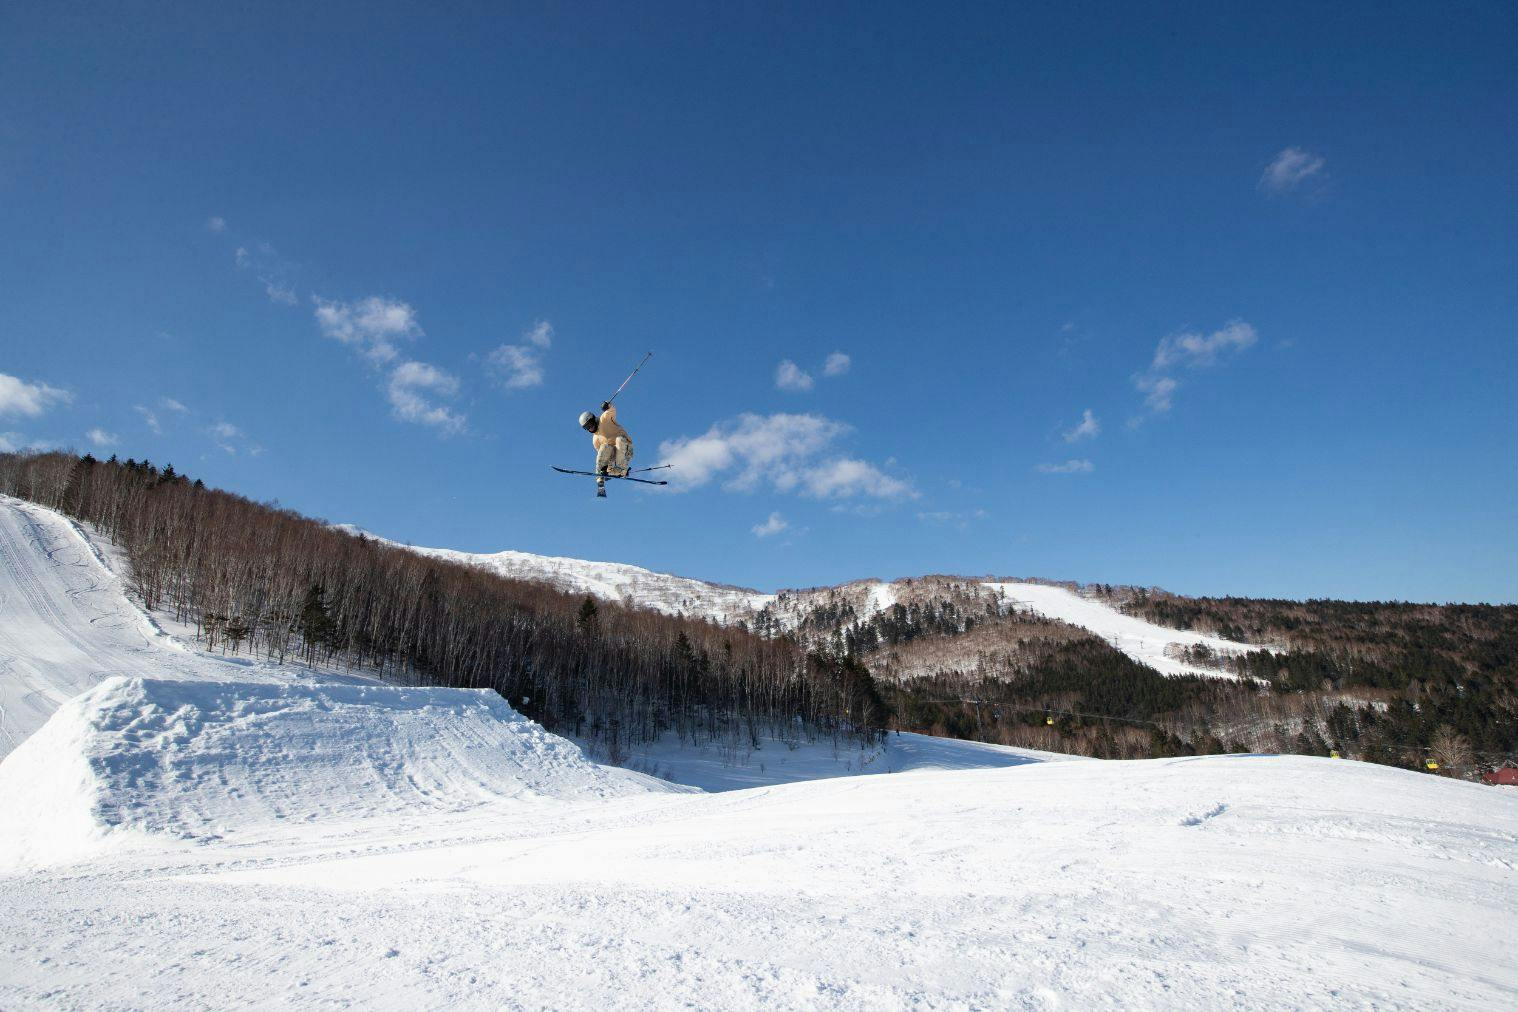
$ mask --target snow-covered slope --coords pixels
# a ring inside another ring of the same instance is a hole
[[[111,676],[128,676],[188,680],[284,681],[294,671],[241,659],[225,659],[183,647],[130,601],[110,561],[73,523],[54,511],[7,496],[0,496],[0,759],[43,724],[62,703]]]
[[[788,590],[770,594],[654,572],[634,566],[537,555],[514,551],[486,554],[403,546],[432,557],[478,566],[511,578],[548,584],[563,590],[668,613],[702,617],[724,624],[743,622],[751,624],[762,612],[779,630],[792,630],[811,609],[830,599],[847,601],[858,620],[866,620],[898,602],[900,582],[861,580],[831,588]],[[1137,661],[1168,675],[1196,674],[1214,677],[1235,677],[1224,671],[1184,662],[1175,655],[1180,647],[1203,645],[1223,655],[1257,650],[1261,647],[1166,627],[1123,613],[1101,600],[1085,597],[1063,586],[1026,582],[988,582],[977,585],[1007,606],[1033,612],[1089,631]],[[344,525],[345,530],[374,537],[361,529]]]
[[[508,578],[547,584],[564,591],[643,608],[730,623],[746,619],[773,599],[773,595],[656,572],[628,564],[597,562],[512,551],[477,553],[404,545],[381,538],[351,525],[339,525],[342,529],[435,558],[481,567]]]
[[[1518,965],[1508,952],[1518,912],[1518,796],[1383,767],[1309,758],[1213,757],[1141,762],[1090,761],[826,780],[718,794],[652,795],[521,807],[508,818],[445,814],[376,836],[324,838],[317,823],[303,837],[259,845],[121,854],[90,866],[8,878],[0,892],[0,1005],[89,1007],[258,1005],[525,1008],[1273,1008],[1508,1009],[1518,1000]]]
[[[639,758],[670,776],[726,791],[689,792],[591,762],[487,693],[315,682],[229,664],[178,647],[135,611],[87,540],[54,513],[0,502],[5,564],[0,590],[0,698],[29,717],[57,711],[0,765],[0,1008],[270,1005],[391,1007],[752,1008],[872,1007],[1509,1008],[1518,1002],[1518,966],[1507,952],[1518,921],[1518,795],[1374,765],[1296,757],[1222,756],[1140,762],[1069,761],[992,746],[892,734],[884,747],[854,751],[773,743],[743,758],[654,749]],[[1006,595],[1040,611],[1059,609],[1152,655],[1150,635],[1080,608],[1085,600],[1015,583]],[[894,602],[896,585],[857,588],[861,602]]]
[[[1174,655],[1178,647],[1204,646],[1220,654],[1242,654],[1262,647],[1162,626],[1122,613],[1104,602],[1082,596],[1064,587],[1033,583],[985,583],[986,588],[997,594],[1007,607],[1016,607],[1087,629],[1130,657],[1168,675],[1195,674],[1216,677],[1222,672],[1184,662]]]
[[[384,816],[428,817],[511,801],[597,799],[675,788],[635,773],[591,763],[575,746],[516,713],[494,691],[331,684],[316,685],[173,681],[111,678],[64,704],[47,723],[0,764],[0,805],[10,829],[0,840],[0,868],[70,859],[121,843],[143,844],[148,833],[184,840],[239,842],[281,824],[320,823],[329,834],[335,825]]]

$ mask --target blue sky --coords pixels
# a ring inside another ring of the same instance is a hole
[[[255,5],[8,5],[0,30],[0,441],[151,458],[250,496],[420,544],[610,559],[765,589],[944,571],[1151,584],[1186,593],[1518,601],[1517,143],[1513,5],[1297,5],[1065,4],[1030,13],[991,5],[514,5]],[[676,461],[679,491],[594,490],[548,469],[592,462],[575,415],[596,406],[649,348],[657,354],[618,402],[642,464]]]

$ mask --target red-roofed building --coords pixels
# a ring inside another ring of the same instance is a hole
[[[1483,783],[1491,785],[1518,786],[1518,766],[1510,762],[1499,768],[1483,773],[1481,779]]]

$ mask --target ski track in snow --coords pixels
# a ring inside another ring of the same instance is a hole
[[[1252,645],[1198,633],[1168,628],[1121,612],[1102,601],[1082,596],[1065,587],[1032,583],[984,583],[987,589],[1003,597],[1006,604],[1087,629],[1130,657],[1169,676],[1193,674],[1211,677],[1237,677],[1231,674],[1187,663],[1169,655],[1167,649],[1173,646],[1204,646],[1218,653],[1238,654],[1265,649],[1259,645]]]
[[[719,793],[695,792],[592,762],[488,693],[288,677],[283,669],[231,663],[174,644],[129,603],[112,571],[79,530],[49,511],[3,499],[0,515],[0,692],[12,752],[0,764],[0,1008],[310,1006],[516,1008],[1287,1008],[1504,1009],[1518,1006],[1518,964],[1508,952],[1518,913],[1518,793],[1346,761],[1255,755],[1107,763],[903,734],[865,751],[770,741],[740,756],[659,746],[636,758]]]

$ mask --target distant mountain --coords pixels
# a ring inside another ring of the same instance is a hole
[[[934,576],[893,581],[861,580],[830,587],[785,590],[769,593],[656,572],[623,563],[599,562],[510,551],[484,554],[398,544],[348,524],[342,529],[440,559],[477,566],[512,579],[548,584],[561,590],[629,606],[746,627],[767,634],[790,634],[805,642],[822,643],[864,629],[883,627],[864,652],[878,652],[879,640],[956,639],[987,619],[1036,616],[1088,632],[1140,663],[1168,675],[1190,674],[1234,678],[1219,662],[1201,663],[1186,659],[1202,648],[1220,658],[1258,650],[1260,646],[1166,626],[1121,612],[1094,593],[1080,591],[1075,585],[1030,581],[988,581],[971,578]],[[985,646],[984,636],[964,644],[975,651],[935,650],[935,664],[961,667]],[[908,663],[902,673],[928,673],[922,664]],[[1024,639],[1027,630],[1015,623]]]

